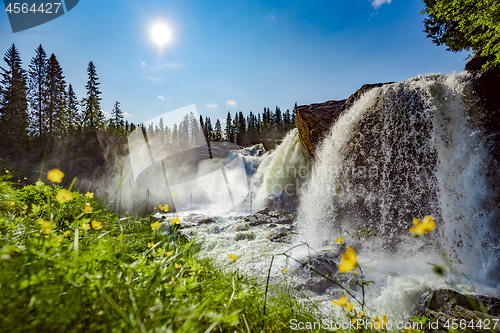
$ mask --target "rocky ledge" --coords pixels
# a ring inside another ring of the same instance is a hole
[[[395,83],[393,82],[389,82],[387,83],[365,84],[347,99],[337,101],[333,100],[322,103],[298,106],[297,109],[296,124],[299,131],[299,135],[301,140],[311,154],[314,155],[315,149],[327,133],[331,126],[343,112],[353,105],[362,95],[373,88],[382,86],[386,84]]]

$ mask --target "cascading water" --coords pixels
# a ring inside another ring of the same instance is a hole
[[[471,283],[482,292],[496,294],[495,288],[500,286],[500,229],[497,185],[499,180],[498,166],[489,153],[487,140],[480,126],[480,110],[475,105],[469,76],[464,73],[450,75],[432,74],[373,89],[367,93],[339,118],[317,151],[310,180],[301,193],[299,213],[299,241],[305,241],[317,250],[334,248],[336,237],[343,237],[348,246],[354,246],[358,254],[358,259],[365,272],[379,283],[380,298],[393,298],[392,308],[399,306],[396,288],[412,290],[416,298],[428,287],[417,287],[430,279],[440,284],[429,263],[441,264],[446,261],[435,247],[439,247],[450,256],[454,272],[464,273],[448,277],[447,283]],[[414,217],[422,218],[426,215],[434,215],[437,226],[434,231],[418,239],[411,237],[408,231]],[[413,277],[413,282],[404,279],[394,280],[402,276]],[[429,247],[422,239],[435,241]]]

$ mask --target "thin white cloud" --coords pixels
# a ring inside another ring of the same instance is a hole
[[[165,69],[177,69],[182,67],[185,65],[175,62],[169,63],[153,66],[154,65],[149,65],[144,62],[141,62],[142,67],[147,70],[155,71]]]
[[[112,115],[107,112],[103,110],[100,110],[102,114],[103,113],[106,117],[110,118],[111,116]]]
[[[227,102],[226,100],[226,105],[233,107],[237,106],[237,102],[234,100],[228,100]]]
[[[216,109],[215,108],[219,106],[218,103],[214,103],[212,104],[211,102],[207,102],[209,103],[205,104],[206,107],[212,110]]]
[[[135,116],[127,112],[123,112],[123,116],[126,117],[133,117]]]
[[[227,123],[227,119],[225,118],[219,118],[220,122],[223,123]]]
[[[162,96],[157,96],[157,99],[161,99],[163,100],[166,98]]]
[[[381,5],[386,3],[389,4],[393,1],[391,0],[370,0],[372,5],[375,9],[378,9]]]
[[[162,80],[161,78],[157,77],[155,77],[145,76],[146,79],[152,82],[161,82]]]
[[[265,19],[274,20],[275,18],[276,17],[272,14],[267,14],[269,15],[265,16]]]
[[[158,66],[160,67],[157,69],[167,68],[172,69],[176,69],[180,68],[184,66],[183,64],[179,64],[175,62],[167,64],[166,64],[162,66]]]

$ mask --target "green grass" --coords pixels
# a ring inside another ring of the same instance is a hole
[[[153,218],[146,216],[120,216],[107,212],[103,204],[74,191],[74,199],[63,204],[56,200],[56,194],[62,188],[42,184],[15,188],[8,182],[9,176],[4,174],[0,179],[0,332],[206,332],[288,332],[292,318],[302,322],[315,321],[309,309],[299,305],[289,294],[275,290],[265,295],[266,288],[238,271],[222,270],[216,262],[196,257],[200,246],[195,242],[189,242],[173,229],[168,233],[150,228]],[[102,229],[83,230],[82,226],[90,226],[92,221],[101,222]],[[88,203],[93,209],[91,213],[83,213],[83,208]]]

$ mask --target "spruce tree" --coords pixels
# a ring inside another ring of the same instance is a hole
[[[80,128],[82,124],[82,120],[79,113],[79,103],[76,95],[73,89],[71,84],[69,84],[68,90],[66,95],[67,99],[66,103],[69,114],[69,118],[70,128]]]
[[[49,135],[53,135],[53,131],[56,126],[60,128],[65,127],[61,123],[65,124],[67,122],[66,115],[61,118],[61,114],[66,103],[66,84],[62,69],[55,55],[52,53],[47,65],[47,101],[46,116],[48,123],[48,129]]]
[[[119,101],[115,101],[114,107],[113,107],[111,115],[112,115],[112,121],[114,125],[114,129],[118,132],[120,132],[120,128],[122,124],[124,119],[123,112],[120,108],[120,103]]]
[[[215,128],[214,141],[220,142],[221,140],[222,142],[222,132],[221,123],[219,119],[216,120]]]
[[[88,80],[86,86],[87,93],[87,97],[83,99],[84,105],[84,119],[85,125],[89,131],[94,131],[97,129],[102,127],[104,123],[104,116],[100,109],[100,103],[101,99],[99,96],[101,93],[98,86],[99,86],[98,78],[96,73],[96,69],[92,61],[90,61],[87,68]]]
[[[7,64],[6,68],[0,67],[2,77],[0,83],[0,145],[2,149],[2,155],[4,156],[12,152],[17,153],[26,151],[28,143],[28,122],[27,79],[27,75],[25,71],[22,67],[20,56],[14,43],[6,53],[3,59]]]
[[[46,107],[47,97],[47,68],[48,62],[46,53],[41,44],[37,47],[35,56],[31,60],[29,67],[29,94],[28,96],[31,108],[30,112],[32,129],[39,137],[43,137],[44,127],[44,111]]]
[[[226,119],[226,127],[225,131],[226,141],[229,142],[234,142],[234,131],[232,122],[232,118],[230,113],[229,110]]]

